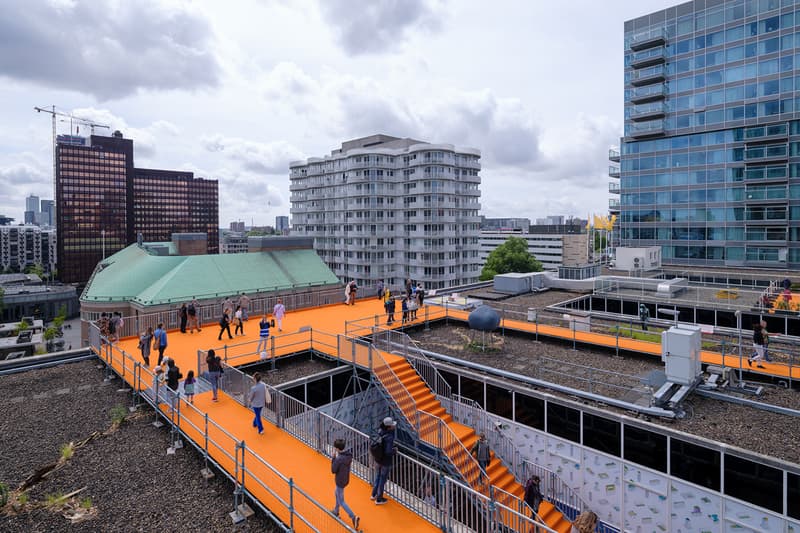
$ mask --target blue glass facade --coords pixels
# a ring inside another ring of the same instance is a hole
[[[696,0],[625,22],[625,130],[619,156],[620,168],[619,201],[611,200],[612,211],[619,212],[619,244],[623,246],[661,246],[663,263],[703,266],[719,265],[793,268],[800,267],[800,3],[793,0]]]

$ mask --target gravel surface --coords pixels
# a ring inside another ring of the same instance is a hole
[[[538,342],[528,337],[516,335],[486,335],[488,350],[483,352],[468,343],[481,341],[481,334],[472,332],[465,326],[434,325],[429,332],[417,330],[410,333],[422,348],[508,371],[589,391],[589,379],[593,379],[592,390],[597,393],[620,398],[633,387],[640,387],[639,378],[656,369],[663,369],[660,360],[654,357],[631,355],[616,356],[612,353],[580,347],[573,351],[571,343]],[[693,416],[686,419],[673,421],[654,419],[650,421],[683,431],[795,463],[800,463],[800,425],[796,419],[726,402],[706,399],[695,395],[690,397],[689,404],[693,409]],[[766,385],[762,401],[798,409],[799,392]],[[623,410],[599,406],[615,413]],[[592,367],[599,370],[590,371],[583,367]]]
[[[201,456],[188,446],[168,456],[169,433],[166,427],[156,428],[151,425],[154,418],[152,410],[145,408],[125,421],[117,431],[91,441],[85,447],[78,449],[64,467],[30,490],[30,502],[45,501],[48,496],[68,493],[86,487],[76,499],[89,499],[96,515],[84,522],[72,524],[58,512],[42,508],[0,518],[3,532],[98,531],[108,532],[147,531],[230,531],[234,529],[228,513],[233,509],[233,485],[220,474],[206,483],[199,472],[203,465]],[[79,441],[96,431],[105,431],[111,424],[110,409],[118,405],[130,406],[130,393],[116,392],[121,383],[118,379],[106,384],[95,360],[0,377],[0,402],[7,407],[0,421],[0,479],[13,489],[38,467],[58,461],[61,446],[71,441]],[[237,531],[278,531],[269,519],[257,512]]]
[[[257,371],[262,373],[262,379],[266,384],[274,386],[328,370],[337,366],[334,362],[319,358],[310,358],[306,355],[301,355],[276,360],[276,371],[272,372],[269,364],[265,365],[250,366],[245,369],[245,372],[251,375]]]

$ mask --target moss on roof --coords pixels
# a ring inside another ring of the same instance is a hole
[[[98,267],[81,296],[81,301],[92,302],[117,302],[130,301],[145,305],[155,305],[181,302],[196,297],[200,299],[229,296],[237,294],[286,290],[340,283],[336,277],[313,250],[280,250],[254,253],[186,256],[154,255],[134,244],[105,259]]]

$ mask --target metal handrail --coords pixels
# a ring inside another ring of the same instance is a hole
[[[420,411],[420,439],[430,443],[439,449],[447,456],[466,482],[472,487],[477,486],[486,490],[489,486],[489,478],[483,471],[474,457],[452,430],[442,419],[428,412]]]
[[[577,516],[591,507],[582,499],[580,495],[565,482],[554,472],[542,466],[527,460],[523,460],[526,479],[534,475],[540,476],[541,482],[540,489],[545,498],[556,506],[570,521],[574,521]]]

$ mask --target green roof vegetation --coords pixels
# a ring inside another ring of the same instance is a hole
[[[89,281],[81,297],[81,301],[92,302],[117,302],[130,301],[145,305],[157,305],[183,302],[193,298],[204,299],[250,293],[279,291],[334,284],[339,284],[339,280],[313,250],[305,249],[232,254],[180,256],[168,255],[152,255],[138,245],[134,244],[105,259]]]

